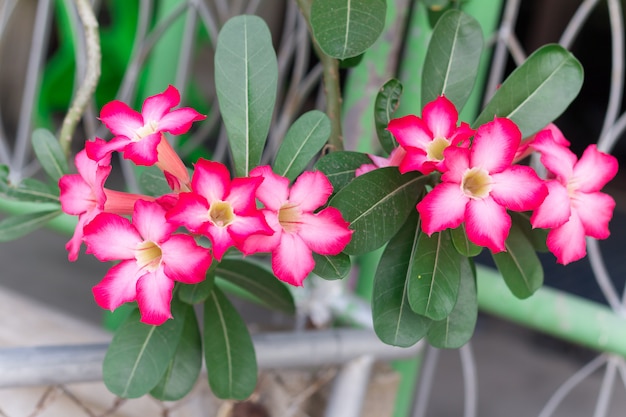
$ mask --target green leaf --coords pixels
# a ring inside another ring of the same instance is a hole
[[[11,241],[26,235],[44,226],[53,219],[62,214],[62,210],[50,210],[19,215],[10,216],[0,221],[0,242]]]
[[[35,154],[42,167],[51,179],[57,182],[61,177],[69,172],[68,162],[58,141],[50,131],[43,129],[35,129],[32,134],[32,143]]]
[[[55,203],[59,204],[59,191],[57,187],[53,187],[38,180],[31,178],[24,178],[16,187],[4,183],[0,184],[1,189],[6,198],[19,201],[30,202]]]
[[[335,256],[321,255],[313,252],[313,257],[315,262],[315,266],[313,273],[326,280],[334,280],[341,279],[347,276],[351,268],[351,260],[349,256],[344,253]]]
[[[179,284],[178,297],[184,302],[191,305],[204,302],[211,292],[213,287],[215,284],[215,274],[208,272],[205,280],[196,284]],[[214,261],[211,266],[212,269],[217,262],[218,261]]]
[[[389,79],[383,86],[377,94],[374,107],[374,118],[377,135],[383,149],[389,153],[399,145],[391,133],[387,129],[388,125],[399,105],[400,99],[403,89],[402,83],[396,79]]]
[[[177,320],[176,317],[185,315],[180,309],[183,305],[174,297],[172,301],[172,312],[175,319],[171,319],[159,326],[148,325],[140,322],[140,314],[138,310],[133,311],[116,333],[109,347],[103,362],[103,378],[106,386],[113,393],[123,398],[136,398],[148,393],[161,381],[175,353],[183,332],[184,320]]]
[[[314,36],[323,52],[332,58],[345,59],[359,55],[366,51],[377,40],[384,28],[386,12],[386,0],[315,0],[311,6],[310,22]]]
[[[461,263],[462,257],[454,247],[448,229],[428,237],[425,233],[420,233],[414,252],[408,285],[408,297],[412,310],[433,320],[442,320],[450,314],[456,304],[461,276]]]
[[[303,171],[311,160],[323,147],[330,135],[331,131],[330,121],[326,115],[322,111],[314,110],[306,113],[299,117],[289,129],[277,153],[273,166],[274,171],[279,175],[287,177],[292,181]]]
[[[173,357],[163,377],[157,386],[150,391],[151,396],[163,401],[176,401],[181,399],[191,391],[197,381],[202,365],[202,345],[200,332],[195,312],[192,306],[186,306],[184,315],[177,316],[175,320],[184,320],[182,335]]]
[[[533,228],[530,222],[530,213],[511,212],[512,222],[516,224],[524,233],[536,251],[541,252],[549,252],[547,245],[547,236],[549,232],[549,229]]]
[[[463,222],[460,226],[450,231],[452,239],[454,246],[459,253],[464,256],[468,257],[472,257],[476,256],[482,252],[483,247],[475,244],[470,241],[467,237],[465,229],[465,225]]]
[[[461,278],[457,302],[451,313],[445,319],[432,323],[427,335],[427,339],[432,346],[439,348],[458,348],[462,346],[470,340],[474,332],[478,314],[478,308],[477,293],[475,277],[469,259],[463,258],[461,264]]]
[[[434,11],[437,11],[442,9],[448,6],[450,2],[450,0],[421,0],[423,1],[425,6]]]
[[[462,109],[472,91],[477,76],[483,45],[483,36],[481,26],[472,16],[457,10],[449,10],[441,16],[434,28],[426,54],[422,76],[422,105],[427,104],[443,94],[456,105],[457,110]]]
[[[172,192],[163,173],[163,171],[156,166],[144,167],[139,177],[139,188],[146,194],[152,196],[161,196]]]
[[[416,343],[425,336],[431,324],[432,320],[416,313],[410,307],[407,294],[407,287],[410,275],[411,263],[419,233],[418,213],[414,212],[409,217],[401,229],[390,241],[386,247],[379,262],[374,278],[372,296],[372,311],[374,330],[382,342],[396,346],[407,347]]]
[[[368,164],[372,164],[372,160],[364,153],[349,151],[336,151],[328,154],[319,159],[315,165],[315,169],[319,170],[325,174],[331,183],[335,193],[343,188],[355,178],[355,172],[361,165]]]
[[[245,323],[233,306],[216,286],[204,305],[204,333],[203,337],[204,353],[210,387],[214,395],[223,399],[229,399],[244,400],[254,391],[257,380],[257,366],[254,348],[251,338]]]
[[[215,81],[218,100],[228,135],[236,173],[240,177],[247,176],[250,170],[259,164],[269,129],[276,98],[278,70],[276,57],[272,44],[271,34],[264,21],[256,16],[245,15],[232,18],[223,26],[218,37],[215,55]]]
[[[520,299],[527,298],[543,285],[543,268],[534,248],[527,238],[523,231],[513,222],[510,232],[505,242],[506,251],[493,254],[492,255],[497,267],[509,288],[514,295]]]
[[[505,80],[474,123],[475,127],[490,121],[496,116],[509,118],[517,124],[522,133],[522,137],[527,137],[537,132],[562,114],[577,95],[583,84],[583,68],[575,57],[561,46],[552,44],[544,46],[536,51]]]
[[[384,245],[399,229],[405,221],[410,212],[414,210],[418,197],[429,177],[413,172],[401,175],[396,167],[388,167],[374,170],[356,178],[349,184],[338,192],[328,204],[339,209],[345,220],[351,223],[350,228],[355,231],[352,236],[351,241],[343,251],[350,255],[357,255],[372,251]]]
[[[262,266],[246,260],[234,259],[224,259],[219,264],[216,270],[216,275],[236,285],[247,292],[251,294],[267,306],[292,315],[295,311],[295,306],[292,294],[285,285],[280,281],[269,271]]]

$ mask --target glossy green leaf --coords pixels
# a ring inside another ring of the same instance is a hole
[[[257,363],[253,343],[245,323],[239,314],[229,301],[218,288],[214,287],[213,291],[204,304],[204,331],[203,338],[204,354],[209,383],[213,394],[222,399],[229,399],[244,400],[255,390],[257,379]]]
[[[44,226],[53,219],[62,214],[61,209],[55,209],[19,215],[14,215],[6,218],[0,221],[0,242],[11,241],[26,235]]]
[[[205,280],[196,284],[179,284],[178,297],[184,302],[191,305],[204,302],[211,292],[213,287],[215,284],[215,274],[209,272]],[[218,263],[215,260],[211,266],[212,269]]]
[[[474,123],[475,127],[490,121],[496,116],[509,118],[517,124],[522,133],[522,137],[527,137],[541,129],[561,115],[577,95],[583,84],[583,68],[577,59],[569,52],[559,45],[551,44],[537,50],[505,80]]]
[[[454,103],[458,110],[462,109],[472,91],[477,75],[483,47],[483,34],[480,24],[471,16],[458,10],[449,10],[441,16],[434,28],[426,54],[422,76],[422,94],[421,101],[423,105],[434,100],[439,96],[443,94]]]
[[[180,315],[175,318],[177,320],[184,320],[182,335],[173,357],[163,377],[157,386],[150,391],[151,396],[163,401],[176,401],[181,399],[191,391],[197,381],[202,365],[202,345],[200,332],[195,312],[192,306],[187,306],[184,310],[184,315]]]
[[[425,234],[420,233],[414,252],[408,285],[408,297],[412,310],[433,320],[442,320],[450,314],[456,304],[461,276],[461,262],[463,258],[454,247],[449,231],[445,230],[429,237]]]
[[[398,144],[394,137],[387,129],[388,125],[399,105],[400,99],[403,89],[402,84],[396,79],[391,79],[385,83],[378,93],[375,101],[374,110],[374,118],[377,135],[382,147],[386,152],[390,153]]]
[[[416,173],[409,173],[401,175],[396,167],[386,167],[369,172],[356,178],[333,197],[328,204],[340,210],[345,220],[350,223],[350,227],[354,232],[350,242],[343,252],[352,255],[357,255],[372,251],[384,245],[391,237],[395,235],[415,206],[418,198],[423,189],[429,177]]]
[[[406,222],[396,235],[392,238],[386,247],[379,262],[374,278],[372,296],[372,311],[374,330],[382,342],[395,346],[407,347],[416,343],[425,336],[432,322],[433,321],[414,312],[409,305],[407,290],[411,267],[411,262],[420,232],[417,211],[411,214]]]
[[[483,247],[482,247],[471,242],[467,237],[465,229],[465,224],[463,223],[458,227],[450,231],[452,239],[454,246],[459,253],[464,256],[468,257],[472,257],[476,256],[482,252]]]
[[[299,117],[289,129],[277,153],[273,166],[274,172],[279,175],[287,177],[292,181],[302,173],[311,160],[323,147],[329,138],[331,131],[330,119],[322,112],[317,110],[313,110],[306,113]]]
[[[215,79],[218,101],[228,136],[237,176],[247,176],[250,170],[259,164],[269,129],[276,98],[278,68],[270,32],[263,20],[257,16],[243,15],[232,18],[224,25],[219,34],[215,55]]]
[[[152,196],[160,196],[171,193],[172,191],[167,182],[162,170],[155,166],[151,166],[143,168],[139,178],[139,188],[146,194]]]
[[[11,186],[4,182],[0,183],[0,191],[6,198],[19,201],[30,202],[55,203],[59,204],[59,189],[55,186],[53,187],[34,178],[25,178],[16,186]]]
[[[507,239],[505,243],[506,251],[493,254],[492,255],[497,267],[509,288],[514,295],[521,299],[531,296],[543,283],[544,274],[541,263],[534,248],[522,230],[514,223],[513,223]]]
[[[171,319],[159,326],[154,326],[141,323],[139,311],[135,309],[117,331],[107,351],[103,364],[103,378],[106,386],[113,393],[123,398],[136,398],[148,393],[161,381],[175,353],[183,332],[184,320]],[[172,313],[174,317],[184,316],[183,304],[178,302],[175,297],[172,302]]]
[[[366,51],[378,38],[384,29],[386,10],[386,0],[314,0],[311,6],[310,19],[313,34],[323,52],[329,56],[340,59],[345,59],[359,55]]]
[[[444,320],[433,322],[427,334],[427,339],[432,346],[439,348],[459,348],[469,341],[473,335],[477,320],[478,312],[478,307],[476,283],[476,279],[471,267],[469,259],[463,258],[461,262],[461,279],[459,287],[458,299],[451,313]]]
[[[547,245],[547,236],[549,232],[549,229],[533,228],[530,222],[530,213],[511,212],[512,222],[516,224],[524,233],[536,251],[541,252],[549,252]]]
[[[372,160],[364,153],[349,151],[340,151],[330,153],[319,159],[314,168],[324,173],[332,184],[335,193],[343,188],[355,178],[355,171],[362,165],[367,164],[371,164]]]
[[[35,129],[32,134],[32,141],[33,149],[43,169],[54,182],[57,182],[61,177],[69,172],[68,162],[58,141],[52,133],[45,129]]]
[[[280,281],[269,271],[265,267],[247,260],[233,259],[223,259],[219,264],[216,270],[216,275],[234,284],[252,295],[267,306],[292,315],[295,311],[295,306],[292,294],[285,285]]]
[[[335,256],[321,255],[313,252],[313,257],[315,262],[315,266],[313,273],[322,278],[328,280],[334,280],[341,279],[347,276],[351,268],[351,260],[349,256],[344,253]]]

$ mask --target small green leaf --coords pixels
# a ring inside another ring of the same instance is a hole
[[[292,315],[295,311],[295,306],[292,294],[283,283],[276,278],[273,274],[262,266],[247,260],[233,259],[224,259],[219,264],[216,270],[216,275],[234,284],[248,292],[267,306]]]
[[[461,256],[454,247],[448,229],[428,237],[424,232],[420,234],[414,251],[408,286],[408,297],[412,310],[433,320],[441,320],[447,317],[453,309],[457,301],[461,272]]]
[[[57,209],[51,210],[11,216],[0,221],[0,242],[11,241],[26,235],[44,226],[53,219],[62,214],[61,209]]]
[[[450,231],[452,239],[454,246],[459,253],[464,256],[468,257],[472,257],[476,256],[482,252],[483,247],[482,247],[471,242],[467,237],[465,229],[465,224],[463,223],[458,227]]]
[[[434,11],[438,11],[448,6],[450,2],[450,0],[421,0],[423,1],[425,6]]]
[[[350,228],[355,231],[352,236],[351,241],[343,251],[350,255],[356,255],[370,252],[384,245],[391,237],[395,235],[404,222],[411,211],[415,209],[416,201],[429,177],[413,172],[401,175],[396,167],[388,167],[374,170],[356,178],[349,184],[338,192],[328,204],[339,209],[345,220],[350,223]]]
[[[559,45],[545,45],[536,51],[505,80],[474,123],[475,127],[490,121],[496,116],[509,118],[517,124],[522,133],[522,137],[527,137],[538,131],[561,115],[578,94],[582,86],[583,80],[583,69],[579,61],[569,52]]]
[[[391,79],[385,83],[378,93],[376,97],[374,108],[374,118],[377,135],[383,149],[389,153],[399,145],[391,133],[387,129],[388,125],[399,105],[403,89],[402,84],[396,79]]]
[[[215,284],[215,274],[208,272],[205,280],[196,284],[179,284],[178,297],[184,302],[191,305],[204,302],[211,292],[213,287]],[[210,268],[214,268],[218,261],[214,261]]]
[[[241,15],[230,19],[220,31],[215,52],[215,79],[218,101],[228,136],[237,177],[247,176],[250,170],[259,164],[268,133],[276,98],[278,72],[276,55],[273,49],[271,34],[264,21],[257,16]]]
[[[374,330],[382,342],[395,346],[406,347],[413,345],[425,336],[431,324],[432,320],[416,313],[410,307],[407,294],[407,287],[410,276],[411,263],[419,233],[418,213],[414,212],[410,214],[407,221],[395,236],[390,240],[383,253],[378,265],[374,279],[372,295],[372,311]]]
[[[315,0],[311,6],[310,22],[314,36],[323,52],[332,58],[345,59],[359,55],[366,51],[377,40],[384,28],[386,12],[386,0]]]
[[[321,255],[313,252],[313,257],[315,262],[315,266],[313,273],[326,280],[334,280],[341,279],[347,276],[351,268],[351,260],[349,256],[344,253],[335,256]]]
[[[372,160],[364,153],[349,151],[340,151],[330,153],[319,159],[314,168],[324,173],[332,184],[335,193],[339,191],[354,179],[356,169],[365,164],[372,164]]]
[[[253,343],[245,323],[236,310],[218,288],[214,287],[213,291],[204,304],[204,333],[203,337],[204,353],[210,387],[212,391],[218,398],[242,400],[246,399],[255,390],[257,379],[257,363]]]
[[[463,258],[461,264],[461,279],[459,288],[458,299],[452,311],[444,320],[433,322],[427,334],[427,338],[430,344],[438,348],[458,348],[462,346],[470,340],[473,334],[477,320],[478,310],[478,306],[475,274],[472,269],[469,259]]]
[[[462,109],[472,91],[478,71],[483,45],[483,34],[480,24],[471,16],[458,10],[449,10],[441,16],[434,28],[426,55],[422,75],[422,93],[421,102],[425,105],[443,94],[454,103],[458,110]]]
[[[514,222],[505,243],[506,251],[493,254],[492,255],[497,267],[510,290],[516,297],[521,299],[529,297],[538,289],[542,286],[544,277],[543,270],[541,263],[534,248],[523,232]]]
[[[31,178],[24,178],[16,187],[4,184],[4,183],[0,185],[3,194],[5,194],[6,198],[19,201],[30,202],[55,203],[59,204],[59,191],[57,187],[53,187],[38,180]]]
[[[173,357],[163,377],[157,386],[150,391],[151,396],[163,401],[176,401],[181,399],[191,391],[197,381],[202,365],[202,348],[201,337],[195,312],[192,306],[186,306],[184,315],[177,316],[175,320],[184,320],[182,335]]]
[[[311,160],[323,147],[330,135],[331,131],[330,121],[326,115],[322,111],[314,110],[306,113],[299,117],[289,129],[277,153],[273,166],[274,171],[279,175],[287,177],[292,181],[303,171]]]
[[[68,162],[58,141],[50,131],[43,129],[35,129],[32,134],[32,141],[33,149],[42,167],[51,179],[57,182],[61,177],[69,172]]]
[[[162,170],[155,166],[151,166],[143,168],[143,169],[139,177],[139,186],[144,193],[151,196],[161,196],[172,192],[162,171]]]

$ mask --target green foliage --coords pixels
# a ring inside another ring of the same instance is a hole
[[[19,215],[14,215],[6,218],[0,221],[0,242],[5,242],[17,239],[45,226],[51,220],[62,214],[61,209],[53,209],[51,210],[47,210]]]
[[[148,195],[153,196],[159,196],[170,193],[171,190],[163,173],[158,167],[154,166],[142,168],[139,178],[139,185],[142,191]]]
[[[55,183],[65,174],[69,172],[68,164],[63,151],[58,141],[50,131],[43,129],[37,129],[33,131],[32,140],[33,149],[42,167],[48,175]]]
[[[313,273],[326,280],[334,280],[341,279],[347,276],[351,268],[351,259],[345,252],[335,256],[321,255],[313,252],[313,257],[315,262],[315,266]]]
[[[403,89],[402,83],[395,79],[391,79],[385,83],[376,96],[374,107],[374,118],[377,135],[383,149],[387,152],[391,152],[398,144],[394,137],[387,129],[388,125],[399,105],[400,99]]]
[[[54,203],[59,204],[59,192],[58,187],[47,184],[33,178],[23,178],[18,185],[13,185],[8,183],[8,178],[0,179],[0,192],[2,196],[8,199],[17,201],[37,203]]]
[[[371,164],[372,160],[365,154],[351,151],[340,151],[330,153],[319,159],[315,165],[315,169],[319,170],[325,174],[331,183],[335,193],[340,190],[352,181],[355,177],[355,171],[361,166],[365,164]]]
[[[465,224],[461,224],[460,226],[450,231],[452,239],[454,246],[459,253],[464,256],[468,257],[472,257],[476,256],[481,253],[483,248],[469,241],[465,229]]]
[[[215,283],[215,277],[214,270],[217,264],[215,260],[212,264],[205,280],[196,284],[179,284],[178,295],[182,302],[193,305],[204,302],[211,292]]]

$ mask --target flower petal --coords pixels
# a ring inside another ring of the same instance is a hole
[[[301,222],[298,234],[311,250],[322,255],[337,255],[347,246],[350,241],[353,230],[348,229],[349,223],[344,220],[339,210],[333,207],[328,207],[315,214],[302,213]]]
[[[410,147],[414,147],[420,149],[425,150],[427,145],[433,140],[433,134],[423,120],[414,115],[408,115],[400,118],[392,119],[389,123],[387,128],[393,135],[401,146],[405,148]]]
[[[280,209],[282,205],[286,203],[289,197],[289,180],[286,178],[278,175],[273,172],[270,166],[260,166],[253,169],[248,176],[253,177],[261,177],[265,178],[257,190],[256,197],[269,209],[276,212]]]
[[[159,131],[163,131],[171,133],[173,135],[180,135],[188,132],[194,122],[197,121],[204,120],[206,117],[190,107],[184,107],[172,111],[163,116],[158,123],[158,127]]]
[[[480,126],[477,130],[471,148],[470,158],[472,167],[477,167],[485,169],[488,173],[496,173],[502,171],[510,166],[521,141],[521,132],[515,123],[508,119],[496,117],[493,121]]]
[[[206,199],[209,205],[216,201],[223,201],[228,196],[231,179],[230,174],[226,166],[218,162],[211,161],[204,159],[199,159],[194,168],[194,173],[192,179],[192,189],[197,193]]]
[[[230,247],[234,246],[235,242],[228,231],[228,227],[221,227],[217,226],[210,222],[208,222],[203,229],[203,234],[209,237],[211,241],[212,245],[213,255],[218,261],[221,261],[223,255]]]
[[[420,214],[422,229],[429,236],[436,232],[442,231],[447,228],[456,228],[463,222],[467,205],[469,198],[463,194],[458,183],[440,183],[417,204],[417,209]]]
[[[76,261],[78,257],[83,240],[84,234],[84,226],[90,222],[99,212],[98,210],[93,210],[88,212],[84,213],[78,217],[78,222],[75,228],[72,238],[66,243],[65,248],[68,252],[68,260],[72,262]]]
[[[195,193],[180,193],[177,204],[167,212],[166,216],[167,220],[177,225],[183,225],[193,233],[198,233],[202,227],[209,219],[209,205],[203,197]]]
[[[608,225],[613,215],[613,212],[616,204],[614,199],[609,195],[601,192],[589,193],[582,193],[578,192],[572,200],[572,208],[580,219],[585,231],[585,235],[598,239],[605,239],[609,237],[610,233]]]
[[[402,174],[412,171],[418,171],[426,175],[434,170],[434,164],[430,164],[426,167],[424,166],[427,160],[427,154],[424,150],[414,147],[407,147],[405,156],[401,161],[399,166],[399,170]]]
[[[279,245],[281,236],[284,232],[278,220],[277,213],[267,209],[262,211],[267,225],[275,232],[271,235],[259,234],[253,234],[246,238],[242,245],[238,248],[246,255],[263,252],[271,252]]]
[[[69,174],[60,178],[59,183],[60,194],[59,197],[62,209],[65,213],[73,215],[78,215],[94,209],[96,205],[95,197],[91,188],[79,174]]]
[[[162,256],[162,263],[165,273],[170,279],[188,284],[193,284],[198,283],[204,280],[208,269],[212,261],[210,253],[208,249],[197,245],[192,237],[188,235],[178,234],[172,236],[166,241],[161,244]]]
[[[137,299],[139,310],[141,314],[141,322],[151,325],[160,325],[172,317],[171,312],[171,307],[172,291],[175,283],[165,275],[161,269],[157,269],[156,271],[146,274],[139,279],[137,283]]]
[[[263,181],[263,177],[248,177],[244,178],[234,178],[230,185],[230,191],[226,199],[231,205],[235,213],[246,215],[249,213],[257,212],[256,203],[256,191]]]
[[[149,97],[144,101],[141,114],[143,118],[141,126],[155,120],[158,124],[160,129],[160,121],[170,110],[172,108],[179,104],[180,100],[180,95],[177,89],[173,86],[169,85],[164,92]]]
[[[289,197],[289,201],[298,205],[302,212],[311,212],[325,204],[332,193],[333,188],[330,182],[322,172],[318,171],[306,171],[297,178],[290,191]]]
[[[571,179],[576,185],[576,190],[588,193],[598,191],[614,178],[618,170],[618,164],[617,160],[614,156],[598,151],[595,144],[587,147],[583,154],[574,167],[573,171],[573,175]]]
[[[492,182],[490,195],[494,200],[508,209],[516,211],[526,211],[535,209],[540,205],[547,195],[547,190],[542,180],[538,177],[533,169],[527,166],[513,165],[508,169],[491,175]]]
[[[548,234],[546,242],[548,248],[557,258],[557,262],[564,265],[583,258],[586,254],[586,245],[584,228],[577,214],[574,210],[568,221],[562,225],[556,228],[551,230]]]
[[[442,176],[442,181],[460,184],[466,172],[470,167],[470,150],[467,148],[450,146],[444,150],[444,156],[445,172]]]
[[[432,134],[434,138],[440,137],[441,138],[450,139],[454,131],[455,131],[458,118],[458,113],[456,108],[452,102],[443,96],[439,96],[434,100],[426,104],[422,112],[422,117]]]
[[[130,140],[134,135],[136,130],[142,127],[144,123],[142,115],[138,112],[130,108],[127,104],[120,101],[114,100],[104,105],[100,113],[100,119],[115,136],[123,136]]]
[[[574,166],[577,160],[576,156],[570,149],[555,142],[550,131],[544,130],[537,134],[535,139],[530,146],[541,153],[541,161],[545,168],[556,176],[562,183],[566,183],[572,175]]]
[[[533,228],[555,228],[567,222],[571,214],[571,209],[570,198],[568,194],[567,188],[562,185],[558,180],[546,181],[546,186],[548,190],[548,194],[540,206],[534,210],[530,220]]]
[[[110,213],[99,213],[93,220],[84,227],[84,240],[87,245],[87,253],[93,253],[95,257],[101,261],[108,261],[128,259],[134,259],[134,251],[137,245],[143,241],[136,229],[130,224],[129,220],[118,215]]]
[[[122,151],[127,145],[131,143],[130,139],[124,136],[116,136],[108,142],[98,138],[92,141],[85,141],[85,150],[89,158],[95,161],[110,161],[110,156],[113,151]],[[106,164],[102,163],[100,164],[104,165]]]
[[[239,247],[247,237],[253,234],[260,234],[270,236],[275,233],[273,229],[266,222],[265,218],[261,212],[257,212],[250,215],[242,216],[236,216],[235,220],[228,227],[228,231]]]
[[[136,285],[141,273],[140,268],[134,260],[130,260],[121,262],[110,269],[102,280],[98,284],[93,287],[93,292],[96,303],[102,308],[109,310],[114,310],[121,305],[127,302],[134,301],[137,294]]]
[[[276,249],[272,252],[272,268],[277,278],[289,284],[296,286],[301,286],[304,280],[314,268],[315,264],[311,251],[303,240],[298,235],[284,232],[281,236],[280,243]]]
[[[132,219],[133,224],[144,240],[148,240],[160,244],[169,238],[177,226],[167,222],[165,215],[166,211],[161,205],[155,202],[148,202],[143,200],[139,200],[135,203],[135,207]]]
[[[128,159],[138,165],[145,166],[153,166],[158,160],[158,155],[157,148],[161,140],[166,140],[160,132],[143,137],[140,141],[129,141],[123,150],[124,159]]]
[[[511,225],[511,220],[504,207],[500,205],[490,197],[480,199],[471,199],[467,206],[466,217],[466,231],[469,240],[477,245],[486,247],[495,253],[500,252],[505,250],[505,241],[508,235]]]

